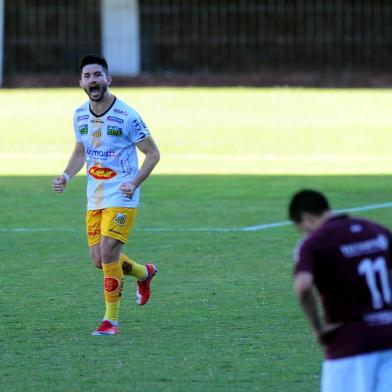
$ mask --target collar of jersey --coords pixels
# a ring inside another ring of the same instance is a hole
[[[89,105],[89,110],[91,114],[97,118],[101,117],[105,115],[111,110],[117,99],[115,96],[113,101],[106,111],[99,115],[98,115],[92,111],[90,104]]]

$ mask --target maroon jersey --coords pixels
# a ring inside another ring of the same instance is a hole
[[[392,234],[385,228],[373,222],[344,215],[337,215],[327,220],[319,229],[308,236],[299,246],[296,255],[295,274],[306,271],[312,273],[315,285],[319,291],[327,323],[340,322],[344,324],[337,331],[335,338],[327,347],[326,356],[331,359],[344,357],[392,348],[392,289],[391,278]]]

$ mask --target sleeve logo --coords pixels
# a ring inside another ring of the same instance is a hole
[[[113,170],[108,168],[104,168],[96,166],[91,166],[88,171],[91,176],[96,179],[101,180],[107,180],[112,178],[116,176],[117,173]]]

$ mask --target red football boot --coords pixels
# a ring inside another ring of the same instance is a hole
[[[108,335],[114,335],[119,334],[119,327],[113,324],[108,320],[103,320],[100,325],[100,326],[91,334],[95,336]]]
[[[138,280],[137,283],[138,289],[137,287],[136,298],[136,303],[141,306],[145,305],[148,301],[151,293],[150,286],[151,281],[155,275],[158,271],[157,267],[155,265],[151,264],[146,264],[147,271],[148,273],[148,277],[143,281]]]

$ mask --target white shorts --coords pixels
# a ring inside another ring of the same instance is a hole
[[[325,360],[322,367],[321,392],[392,392],[392,350],[386,350],[339,359],[329,360]]]

